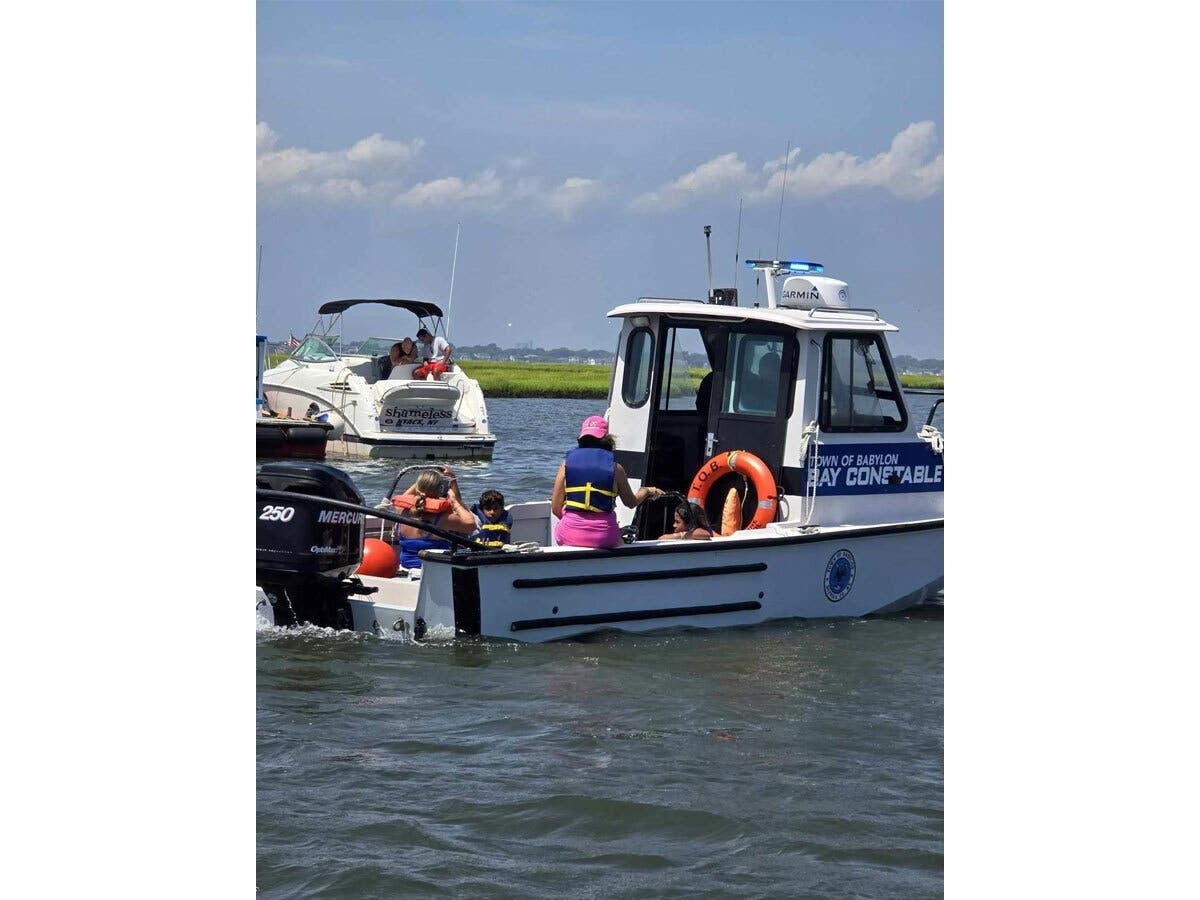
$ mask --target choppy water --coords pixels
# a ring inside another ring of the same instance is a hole
[[[547,646],[468,641],[415,647],[352,634],[259,632],[257,652],[258,889],[261,896],[413,896],[626,897],[645,896],[928,897],[942,894],[943,629],[940,609],[881,619],[778,624],[754,629],[641,636],[613,635]],[[499,442],[492,464],[456,464],[465,499],[497,486],[511,502],[547,498],[558,463],[586,414],[603,411],[602,401],[492,400],[488,405]],[[381,497],[395,475],[395,463],[331,460],[353,476],[370,503]],[[935,397],[910,396],[910,413],[919,426]]]

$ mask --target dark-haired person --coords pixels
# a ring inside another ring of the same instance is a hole
[[[615,440],[608,432],[607,422],[600,416],[589,416],[582,424],[577,448],[568,452],[557,473],[552,495],[552,512],[561,519],[555,527],[554,535],[557,545],[596,548],[616,548],[621,542],[614,501],[619,496],[626,507],[635,508],[648,497],[660,496],[663,492],[659,488],[644,486],[633,492],[622,466],[614,460]]]
[[[500,547],[511,542],[512,514],[505,509],[505,502],[503,494],[493,489],[482,492],[478,503],[471,510],[478,526],[471,538],[492,547]]]
[[[422,327],[417,331],[417,338],[424,346],[422,353],[424,361],[413,373],[413,377],[420,379],[432,374],[436,380],[448,369],[453,348],[448,343],[444,337],[432,335],[426,328]]]
[[[710,540],[714,535],[714,531],[708,521],[706,513],[700,505],[685,501],[677,507],[674,513],[674,524],[673,531],[661,536],[659,540],[682,539]]]

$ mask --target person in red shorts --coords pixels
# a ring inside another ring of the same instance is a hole
[[[425,378],[431,374],[436,380],[448,369],[450,358],[453,349],[443,336],[433,336],[426,328],[422,327],[417,333],[417,338],[424,346],[423,354],[424,362],[413,371],[413,377],[419,379]]]

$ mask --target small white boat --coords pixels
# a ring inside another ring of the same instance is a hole
[[[676,493],[674,500],[647,500],[635,511],[617,506],[629,543],[607,551],[556,546],[550,501],[514,504],[511,544],[500,550],[423,551],[423,568],[389,577],[355,574],[365,538],[388,540],[395,514],[365,506],[346,479],[336,492],[316,489],[313,472],[281,467],[259,474],[257,619],[271,623],[305,622],[424,639],[432,637],[477,636],[536,642],[568,638],[605,629],[639,632],[666,628],[747,626],[778,619],[860,616],[898,611],[932,600],[943,587],[944,440],[930,419],[920,428],[911,422],[885,337],[897,329],[872,309],[850,308],[847,283],[820,275],[819,264],[770,260],[747,263],[765,275],[767,306],[739,307],[730,292],[712,291],[710,302],[647,298],[611,310],[623,322],[606,418],[619,443],[616,455],[635,489],[645,483]],[[716,524],[732,486],[742,518],[733,533],[710,540],[662,540],[682,495],[705,506]]]
[[[315,418],[299,418],[279,415],[267,406],[262,387],[262,380],[266,357],[266,336],[256,335],[256,457],[278,458],[325,459],[326,445],[332,426]]]
[[[263,392],[274,410],[307,410],[315,402],[317,415],[332,424],[326,451],[346,456],[409,459],[491,459],[497,437],[489,430],[487,409],[480,386],[455,363],[441,376],[413,377],[419,365],[400,365],[390,369],[386,361],[389,348],[401,338],[370,338],[349,354],[332,349],[345,311],[364,304],[378,304],[411,312],[417,316],[416,328],[424,324],[435,336],[441,331],[442,310],[434,303],[400,299],[352,299],[329,301],[319,308],[316,326],[285,361],[263,373]]]

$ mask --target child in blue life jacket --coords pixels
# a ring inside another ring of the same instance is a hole
[[[511,542],[512,515],[506,510],[504,496],[498,491],[489,489],[482,493],[478,503],[472,507],[471,511],[477,523],[477,530],[471,535],[472,539],[492,547],[500,547]]]

